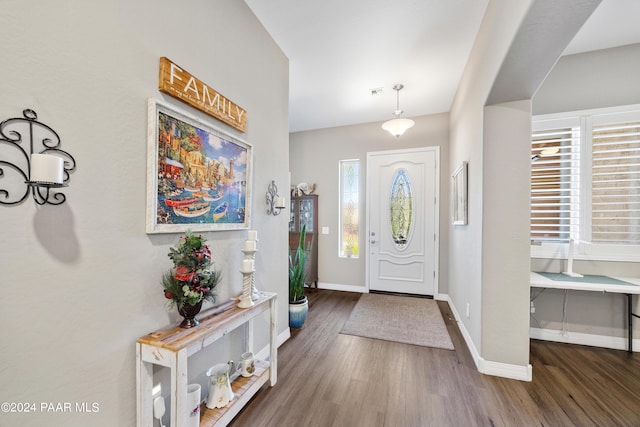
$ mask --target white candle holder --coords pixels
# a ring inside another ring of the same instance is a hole
[[[257,231],[250,230],[249,237],[245,242],[245,246],[243,251],[244,255],[243,263],[243,268],[241,272],[243,275],[243,282],[242,293],[238,307],[241,308],[248,308],[254,305],[253,301],[258,299],[260,295],[254,285],[255,259],[257,236]]]
[[[240,270],[243,275],[243,281],[242,294],[240,298],[240,301],[237,306],[240,308],[248,308],[254,306],[253,301],[251,297],[251,278],[253,275],[254,271],[246,271]]]
[[[253,273],[250,278],[250,292],[252,300],[255,301],[262,297],[262,293],[255,287],[255,276]],[[243,250],[244,255],[246,260],[253,260],[255,263],[255,253],[257,252],[257,248],[256,250]]]
[[[9,188],[4,188],[4,181],[0,185],[0,193],[5,197],[0,197],[0,205],[11,206],[21,204],[31,193],[37,205],[59,205],[65,202],[66,196],[53,190],[59,188],[67,187],[70,179],[70,173],[75,171],[76,165],[75,159],[67,152],[62,150],[60,137],[52,128],[39,121],[36,112],[31,109],[24,109],[22,117],[17,117],[4,120],[0,122],[0,145],[7,145],[21,151],[23,156],[16,156],[23,160],[16,163],[12,162],[13,156],[8,158],[0,157],[0,176],[6,173],[9,178]],[[19,187],[14,191],[14,185],[24,181],[24,187]],[[18,128],[26,130],[19,133],[12,129]],[[24,141],[30,142],[26,147],[22,146]]]
[[[257,251],[257,231],[253,230],[249,230],[247,239],[245,242],[245,248],[243,251],[245,260],[251,260],[255,266],[255,255]],[[250,282],[251,280],[251,297],[254,302],[262,297],[262,293],[256,288],[255,283],[255,276],[251,274]]]

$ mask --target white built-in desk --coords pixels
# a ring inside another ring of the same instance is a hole
[[[530,281],[531,287],[570,290],[590,291],[625,294],[627,297],[627,314],[628,336],[628,351],[633,352],[633,317],[640,317],[633,313],[632,298],[634,294],[640,294],[640,278],[593,276],[587,275],[583,278],[576,278],[564,276],[560,273],[545,273],[556,277],[552,278],[532,271]]]

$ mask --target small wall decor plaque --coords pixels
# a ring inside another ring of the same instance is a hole
[[[247,120],[247,114],[245,110],[222,95],[165,57],[160,57],[159,91],[172,96],[201,111],[229,125],[242,132],[246,132]]]

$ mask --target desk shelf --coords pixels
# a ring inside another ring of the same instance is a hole
[[[232,307],[220,313],[220,308],[215,307],[199,314],[200,326],[188,329],[183,329],[177,326],[164,329],[139,338],[136,345],[137,363],[137,387],[138,427],[153,427],[152,405],[153,365],[168,367],[171,371],[171,412],[170,427],[184,427],[187,421],[186,394],[188,379],[188,357],[207,347],[237,328],[242,326],[246,327],[247,335],[245,351],[253,351],[253,319],[266,311],[270,311],[270,351],[269,362],[258,361],[256,374],[249,378],[239,377],[231,384],[235,397],[227,407],[213,410],[201,405],[201,427],[226,426],[259,389],[267,382],[274,386],[277,380],[277,294],[263,292],[263,296],[254,302],[254,306],[246,309],[237,308],[235,301],[224,304]],[[203,396],[209,390],[203,389]]]

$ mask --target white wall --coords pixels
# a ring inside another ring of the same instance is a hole
[[[484,106],[498,72],[518,28],[532,1],[498,1],[492,0],[489,4],[478,35],[464,72],[452,107],[450,119],[450,160],[449,165],[451,172],[463,161],[468,161],[469,201],[468,226],[451,226],[449,246],[449,295],[456,311],[460,316],[462,327],[471,343],[471,349],[477,363],[482,371],[483,351],[494,347],[495,333],[488,337],[483,334],[485,311],[491,308],[498,311],[492,314],[491,326],[496,328],[496,318],[503,318],[508,311],[503,304],[511,304],[499,298],[489,302],[483,301],[483,258],[493,256],[484,250],[483,217],[491,206],[484,207],[484,179],[486,163],[483,157],[497,153],[486,153],[483,142],[484,124]],[[493,361],[524,366],[528,364],[528,356],[523,359],[521,350],[511,350],[492,353]],[[499,330],[510,336],[513,328],[520,329],[518,325],[507,321],[502,323]],[[500,296],[500,289],[496,288],[489,297]],[[465,316],[467,303],[471,309],[469,317]]]
[[[166,254],[179,235],[145,235],[147,98],[158,97],[230,132],[254,145],[253,228],[258,230],[260,241],[257,262],[257,287],[279,293],[279,332],[287,329],[286,216],[266,217],[263,195],[271,179],[286,183],[288,166],[288,61],[243,2],[219,0],[181,2],[120,0],[95,2],[72,0],[61,2],[3,2],[0,20],[0,37],[3,47],[0,119],[19,116],[24,108],[33,108],[42,120],[60,133],[63,148],[74,156],[78,166],[65,193],[68,199],[65,205],[37,207],[31,199],[16,207],[0,207],[0,231],[3,243],[0,247],[0,329],[4,343],[0,358],[0,402],[37,402],[38,412],[27,414],[0,414],[0,426],[134,426],[136,417],[135,380],[135,342],[138,337],[179,320],[174,310],[168,310],[161,291],[160,275],[172,265]],[[168,57],[248,111],[248,132],[243,135],[157,91],[159,56]],[[225,274],[220,290],[221,301],[240,292],[242,279],[239,270],[244,231],[206,233],[214,258]],[[97,402],[98,413],[40,413],[40,402]],[[237,337],[211,349],[202,364],[209,366],[239,352]]]
[[[455,98],[451,114],[451,169],[464,160],[469,161],[469,226],[453,228],[450,243],[450,296],[462,323],[462,329],[480,371],[520,379],[531,379],[531,367],[528,363],[528,287],[529,263],[528,256],[529,188],[530,100],[547,72],[540,64],[554,64],[566,44],[598,5],[598,0],[583,2],[551,2],[544,0],[520,1],[492,0],[489,4]],[[470,309],[469,317],[459,315],[467,311],[466,306]]]
[[[534,96],[533,101],[533,114],[535,115],[636,104],[640,103],[640,83],[637,78],[640,71],[640,43],[614,48],[565,56],[558,61]]]
[[[531,125],[531,100],[524,100],[485,107],[484,116],[483,149],[483,223],[482,227],[483,243],[482,270],[482,324],[483,336],[482,356],[485,360],[527,367],[529,358],[528,320],[530,253],[529,237],[530,195],[528,190],[530,179],[529,166]]]
[[[365,234],[366,190],[366,152],[430,146],[440,146],[440,180],[441,184],[440,195],[440,275],[439,279],[440,293],[446,293],[447,273],[447,251],[449,207],[449,186],[450,179],[447,166],[448,162],[448,114],[440,114],[427,116],[413,117],[416,125],[407,131],[400,139],[396,139],[381,129],[381,123],[372,123],[292,133],[290,137],[290,167],[293,185],[300,182],[316,183],[319,196],[319,227],[328,226],[331,234],[319,236],[319,287],[338,285],[345,289],[360,290],[364,291],[365,281],[365,256],[366,238]],[[338,258],[338,195],[339,161],[356,158],[361,160],[360,198],[359,205],[361,224],[359,246],[361,250],[360,258]]]

